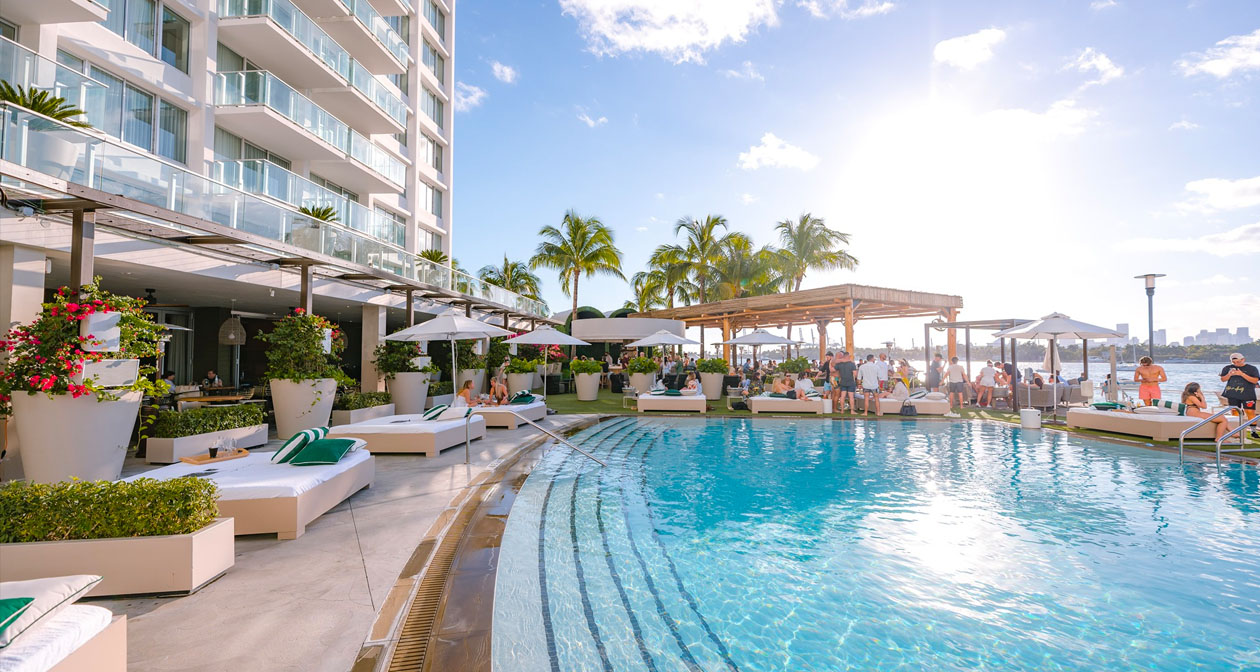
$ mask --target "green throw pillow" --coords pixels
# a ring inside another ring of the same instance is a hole
[[[663,394],[666,396],[682,396],[680,390],[669,389]]]
[[[440,415],[450,407],[446,404],[438,404],[422,414],[422,419],[427,421],[436,419]]]
[[[323,438],[311,442],[301,449],[299,453],[288,462],[292,465],[297,466],[323,465],[336,464],[347,453],[354,449],[361,439],[347,438]]]
[[[509,403],[512,405],[524,405],[532,403],[536,400],[533,394],[518,394],[511,399]]]
[[[31,597],[16,597],[18,598],[0,599],[0,632],[2,632],[10,625],[19,618],[35,599]]]
[[[292,460],[305,446],[314,441],[324,438],[328,432],[328,427],[320,427],[301,431],[293,436],[278,450],[274,453],[271,459],[272,463],[286,463]]]

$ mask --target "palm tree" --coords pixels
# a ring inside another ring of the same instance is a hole
[[[487,265],[481,268],[478,273],[478,277],[486,283],[498,286],[526,297],[537,300],[540,293],[541,282],[537,275],[531,272],[527,264],[519,261],[510,261],[505,253],[502,266]]]
[[[732,234],[720,234],[719,230],[728,230],[728,222],[721,215],[708,215],[703,221],[684,217],[677,221],[674,228],[675,234],[684,233],[684,245],[672,244],[659,246],[652,256],[692,283],[695,287],[694,298],[701,302],[711,300],[710,287],[716,273],[715,268],[722,257],[723,240]],[[700,329],[701,352],[704,353],[704,330]]]
[[[632,309],[638,312],[644,312],[662,306],[664,302],[662,293],[665,288],[665,277],[662,272],[654,270],[636,272],[632,277],[631,282],[634,293],[634,300],[625,301],[624,307]]]
[[[335,223],[339,222],[339,215],[335,207],[331,206],[305,205],[298,208],[301,214],[314,219],[322,221]]]
[[[564,293],[572,298],[572,312],[569,319],[577,319],[579,281],[582,275],[611,275],[625,280],[621,267],[622,254],[615,246],[613,232],[595,217],[583,218],[571,209],[565,213],[560,227],[544,226],[538,233],[543,238],[529,264],[532,269],[547,268],[558,271]]]
[[[15,88],[7,81],[0,80],[0,102],[8,102],[44,116],[77,128],[93,128],[90,124],[76,117],[87,114],[62,98],[54,95],[47,90],[27,89],[20,85]],[[37,124],[41,127],[52,126],[45,121],[33,120],[32,124]]]
[[[447,265],[449,258],[442,250],[436,249],[428,249],[417,254],[418,258],[433,262],[442,265]]]
[[[827,227],[823,219],[804,212],[795,222],[790,219],[783,220],[776,225],[783,253],[783,263],[784,283],[789,291],[799,291],[804,277],[809,270],[829,270],[836,269],[853,270],[858,264],[858,260],[840,247],[850,242],[849,234],[835,231]],[[787,337],[791,337],[792,324],[787,326]]]
[[[712,298],[720,300],[750,296],[758,296],[776,292],[783,285],[780,271],[781,252],[767,245],[754,251],[750,238],[741,233],[732,233],[723,239],[722,256],[715,267],[716,272]]]

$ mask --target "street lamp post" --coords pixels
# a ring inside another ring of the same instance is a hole
[[[1148,300],[1148,354],[1153,362],[1154,358],[1153,298],[1155,290],[1155,280],[1159,277],[1165,277],[1165,274],[1143,274],[1145,275],[1133,276],[1137,279],[1143,279],[1145,284],[1145,289]]]

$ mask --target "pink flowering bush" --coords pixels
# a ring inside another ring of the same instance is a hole
[[[157,357],[161,329],[143,309],[145,300],[112,294],[100,289],[98,278],[92,285],[84,285],[80,293],[63,286],[56,293],[52,302],[44,303],[40,316],[33,323],[14,327],[0,342],[0,358],[4,359],[0,379],[0,418],[12,414],[11,397],[19,393],[33,394],[44,393],[50,397],[68,394],[75,398],[94,393],[99,400],[115,400],[120,392],[141,391],[151,394],[166,393],[166,383],[146,378],[156,370],[152,367],[142,367],[135,385],[106,391],[97,386],[93,377],[76,384],[72,379],[83,371],[84,363],[113,358],[141,359]],[[101,343],[91,335],[80,336],[80,323],[92,314],[120,312],[120,348],[118,352],[105,353],[84,351],[83,346]]]

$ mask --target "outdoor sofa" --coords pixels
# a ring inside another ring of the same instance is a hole
[[[76,603],[102,578],[96,575],[72,575],[0,583],[0,598],[28,597],[32,599],[27,608],[15,615],[4,633],[5,645],[0,650],[0,669],[4,672],[127,672],[127,620],[125,615],[115,615],[103,607]]]
[[[701,393],[691,395],[675,395],[644,393],[639,395],[636,404],[638,412],[653,411],[684,412],[697,412],[704,414],[707,410],[707,398]]]
[[[766,393],[747,398],[746,402],[752,414],[765,413],[799,413],[830,414],[832,410],[832,403],[830,398],[819,396],[815,396],[803,398],[792,398],[768,396]]]
[[[482,439],[486,434],[487,420],[485,414],[474,413],[469,419],[425,420],[421,414],[410,414],[387,416],[357,423],[329,428],[328,437],[352,437],[367,441],[366,449],[372,453],[419,453],[429,457],[436,457],[443,450],[463,444],[467,440]]]
[[[516,429],[521,422],[518,415],[534,422],[542,421],[547,416],[547,408],[544,401],[538,399],[527,404],[513,404],[498,406],[474,407],[473,412],[484,419],[486,427]]]
[[[1178,415],[1174,412],[1146,412],[1138,413],[1119,410],[1101,410],[1090,408],[1070,408],[1067,413],[1066,423],[1069,427],[1098,430],[1123,434],[1145,437],[1160,441],[1174,441],[1180,437],[1181,432],[1200,422],[1202,418]],[[1212,440],[1215,436],[1215,423],[1208,423],[1188,435],[1187,439],[1204,440]],[[1230,428],[1237,426],[1237,418],[1227,416]]]

